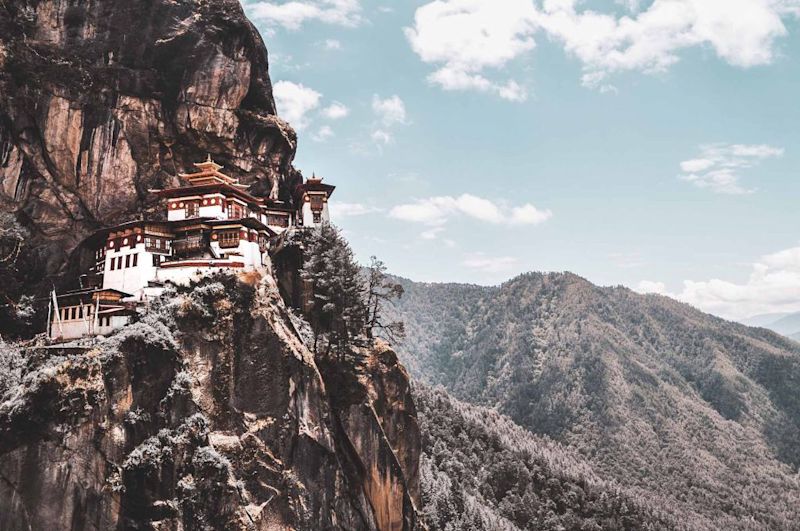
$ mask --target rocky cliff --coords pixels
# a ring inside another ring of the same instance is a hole
[[[136,324],[90,348],[65,350],[29,349],[24,379],[0,406],[0,529],[367,529],[396,530],[417,528],[419,431],[406,373],[391,350],[381,345],[355,352],[350,362],[317,363],[301,339],[304,324],[285,309],[271,276],[240,281],[222,276],[162,298]]]
[[[158,0],[138,3],[125,0],[21,0],[0,3],[0,206],[16,213],[29,229],[43,268],[42,276],[63,271],[69,255],[89,231],[120,222],[148,211],[152,207],[147,192],[150,188],[177,184],[176,175],[210,154],[258,194],[290,198],[290,187],[300,177],[291,165],[297,143],[293,128],[276,116],[268,70],[267,53],[259,34],[244,15],[239,0]]]
[[[165,296],[119,333],[85,348],[45,348],[34,342],[19,348],[0,342],[0,529],[361,529],[396,530],[417,528],[419,430],[406,372],[386,345],[367,345],[338,360],[317,360],[303,341],[306,325],[283,305],[273,276],[267,271],[244,278],[219,277]],[[14,215],[24,237],[24,254],[16,265],[2,270],[7,282],[15,274],[13,293],[0,287],[0,299],[12,301],[43,288],[45,279],[70,278],[70,266],[78,262],[80,242],[95,229],[156,213],[148,189],[179,184],[177,174],[210,154],[258,195],[291,200],[291,190],[301,177],[292,165],[297,140],[293,129],[276,115],[264,43],[236,0],[0,0],[0,213]]]

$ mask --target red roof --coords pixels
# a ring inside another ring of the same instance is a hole
[[[173,188],[154,191],[158,196],[166,198],[173,198],[190,196],[195,195],[205,195],[215,193],[220,193],[226,196],[234,196],[248,203],[259,206],[262,204],[262,199],[254,196],[245,191],[231,185],[223,183],[212,183],[200,185]]]

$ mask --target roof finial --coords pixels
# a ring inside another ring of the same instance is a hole
[[[207,153],[207,158],[206,162],[213,162],[212,159],[211,154],[209,153]]]

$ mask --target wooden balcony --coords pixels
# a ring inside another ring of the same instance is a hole
[[[173,240],[172,243],[172,250],[174,256],[182,257],[196,254],[204,252],[210,247],[207,238],[204,236],[187,236],[189,237]]]

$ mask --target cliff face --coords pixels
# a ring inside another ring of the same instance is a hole
[[[91,230],[126,220],[149,209],[147,189],[177,184],[176,175],[210,153],[232,174],[251,186],[255,194],[289,197],[289,191],[298,174],[291,166],[297,139],[291,127],[276,116],[269,75],[266,50],[257,31],[245,17],[238,0],[158,0],[147,2],[120,0],[23,0],[0,3],[0,206],[17,214],[33,232],[33,243],[46,265],[46,274],[62,271],[70,253]]]
[[[0,385],[0,529],[365,529],[396,530],[417,528],[419,431],[405,371],[385,346],[377,345],[319,365],[301,338],[304,324],[285,309],[272,276],[265,272],[240,279],[214,278],[157,302],[133,325],[87,349],[25,349],[23,357],[2,350],[12,348],[0,341],[0,362],[16,357],[15,374],[25,374],[18,386]],[[19,279],[25,293],[34,292],[43,278],[62,273],[79,260],[78,245],[92,230],[154,213],[148,189],[179,185],[177,175],[210,154],[255,194],[292,201],[290,192],[302,176],[292,167],[297,135],[275,113],[265,47],[237,0],[0,0],[0,212],[12,212],[29,232],[24,248],[34,255],[38,273]]]
[[[285,310],[272,278],[250,279],[252,286],[221,276],[157,303],[141,321],[87,351],[44,351],[30,357],[27,375],[15,395],[0,406],[0,529],[27,529],[415,529],[418,494],[419,430],[406,374],[391,351],[383,345],[358,353],[359,370],[340,364],[319,367],[297,332],[298,321]]]

